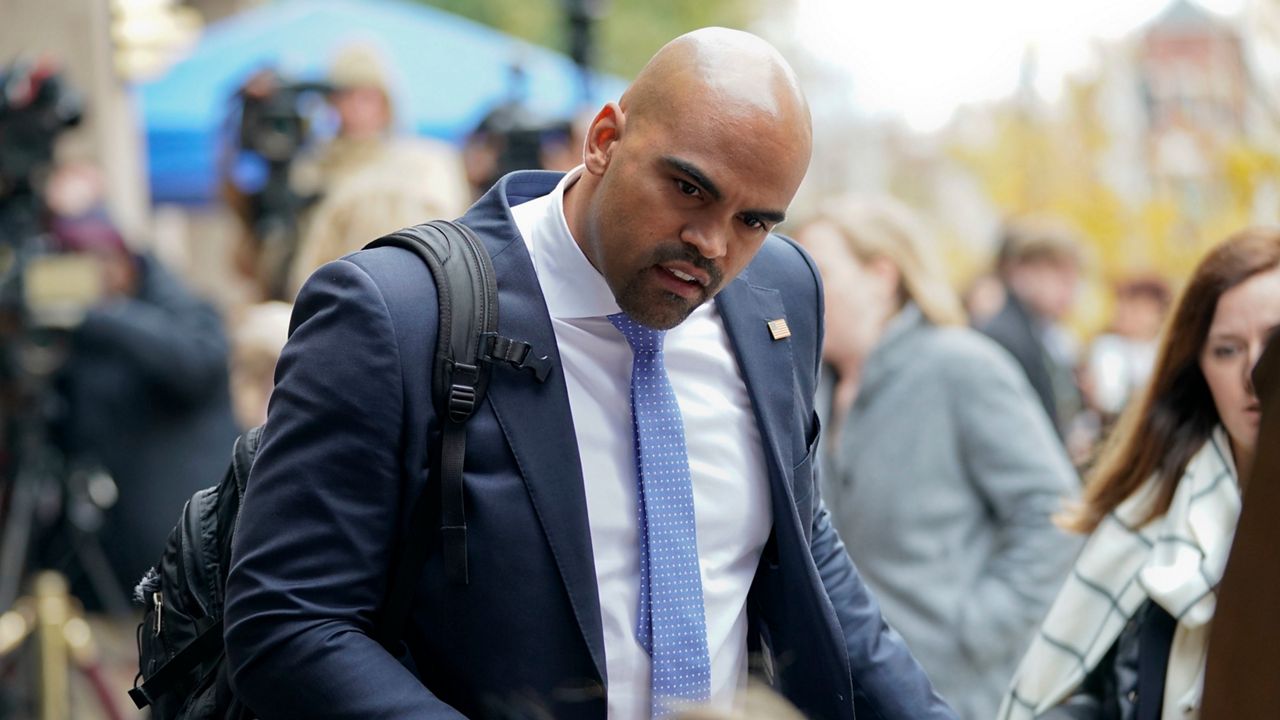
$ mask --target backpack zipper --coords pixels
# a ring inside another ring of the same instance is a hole
[[[156,618],[154,634],[157,638],[160,634],[162,629],[162,616],[164,605],[162,592],[152,592],[152,600]]]

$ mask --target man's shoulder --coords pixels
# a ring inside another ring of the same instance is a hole
[[[408,249],[397,247],[378,247],[359,250],[344,257],[341,261],[350,262],[358,267],[381,289],[389,284],[397,284],[401,282],[421,283],[426,282],[434,287],[434,279],[426,263]]]
[[[762,303],[760,309],[778,313],[766,319],[773,320],[780,315],[786,319],[791,339],[790,344],[798,358],[814,358],[811,366],[807,359],[802,363],[806,374],[816,371],[822,331],[822,312],[823,302],[821,284],[816,267],[809,255],[791,239],[782,235],[770,234],[753,261],[739,277],[739,281],[747,284]]]
[[[818,281],[818,274],[815,264],[809,254],[793,240],[785,235],[771,233],[766,239],[757,255],[744,272],[744,276],[750,284],[760,287],[772,288],[783,291],[812,289]]]

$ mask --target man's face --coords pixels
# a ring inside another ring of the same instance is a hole
[[[1020,300],[1038,316],[1054,322],[1062,321],[1069,314],[1075,303],[1079,287],[1079,268],[1074,262],[1067,260],[1045,259],[1036,259],[1026,261],[1012,270],[1011,283]]]
[[[716,115],[702,107],[686,114],[675,110],[658,118],[651,113],[628,124],[620,111],[614,119],[620,126],[614,140],[606,140],[594,161],[589,152],[588,171],[600,175],[599,187],[588,203],[582,248],[612,290],[620,308],[641,324],[660,329],[673,328],[741,272],[757,253],[770,230],[780,221],[807,168],[809,149],[806,136],[758,114]]]
[[[1153,340],[1158,336],[1163,320],[1166,308],[1164,303],[1157,298],[1144,294],[1135,294],[1117,299],[1113,323],[1115,331],[1123,337],[1143,341]]]
[[[389,127],[391,119],[388,98],[381,89],[370,87],[354,87],[337,91],[331,97],[331,102],[339,117],[343,136],[355,139],[362,139],[379,135]]]

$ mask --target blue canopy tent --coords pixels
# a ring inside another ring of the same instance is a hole
[[[136,88],[148,142],[150,183],[153,202],[208,203],[216,197],[217,157],[232,96],[253,71],[270,66],[299,81],[323,79],[333,55],[352,43],[376,46],[390,72],[398,123],[405,130],[457,142],[494,107],[511,96],[511,66],[518,63],[523,69],[528,110],[542,118],[569,118],[585,104],[596,105],[618,97],[625,84],[612,76],[591,75],[592,97],[584,100],[582,72],[567,56],[524,42],[482,25],[430,7],[393,0],[283,0],[208,26],[191,53],[161,77]]]

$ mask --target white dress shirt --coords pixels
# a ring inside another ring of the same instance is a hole
[[[639,591],[639,552],[637,512],[637,476],[629,395],[632,351],[622,335],[606,317],[620,310],[605,280],[591,264],[570,234],[563,208],[563,192],[581,175],[581,166],[567,174],[552,193],[512,208],[513,218],[528,247],[551,318],[564,371],[583,474],[606,655],[609,720],[637,720],[650,718],[650,658],[635,640]],[[711,670],[711,704],[728,710],[747,677],[747,595],[773,521],[761,439],[745,385],[714,303],[705,303],[665,336],[665,366],[683,417],[695,507],[695,520]]]

